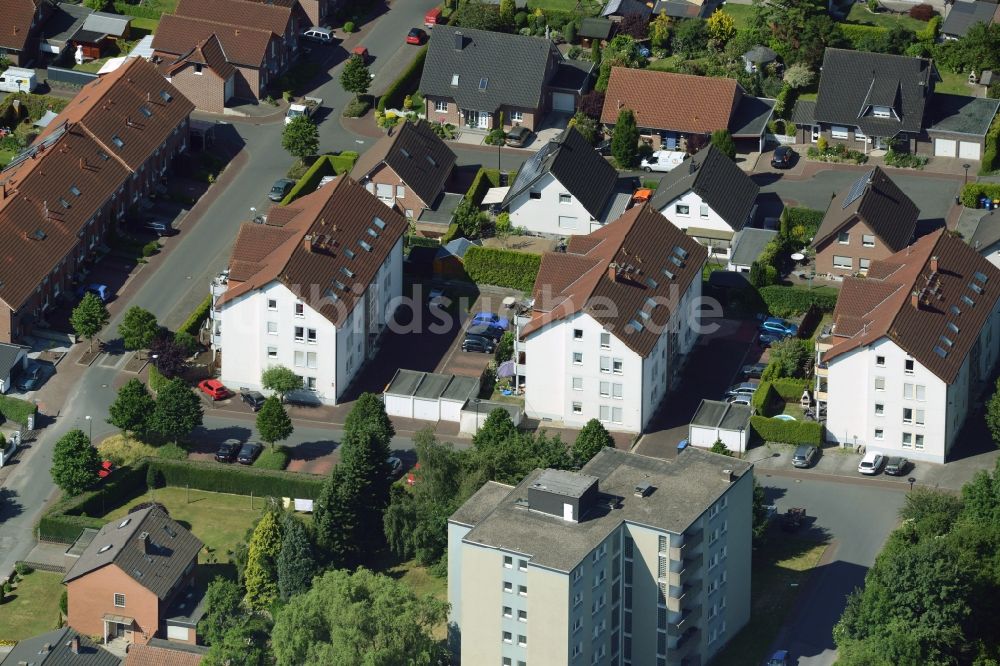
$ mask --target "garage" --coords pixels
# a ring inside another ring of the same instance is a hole
[[[980,144],[977,142],[959,141],[959,157],[964,159],[977,160],[981,160],[980,149]]]
[[[710,448],[719,439],[732,451],[745,451],[750,427],[750,418],[752,410],[749,406],[732,404],[720,401],[703,399],[689,427],[689,444],[704,448]]]
[[[391,417],[409,418],[436,422],[440,420],[460,422],[462,409],[479,391],[479,381],[475,378],[399,369],[382,395],[387,415]]]
[[[438,395],[426,398],[415,398],[413,405],[413,418],[421,420],[434,421],[440,420],[440,408],[439,401],[440,393]],[[433,393],[434,386],[425,387]]]
[[[944,157],[955,157],[957,153],[957,149],[956,140],[937,138],[934,141],[934,152],[935,156]]]
[[[575,98],[573,94],[557,92],[552,92],[552,110],[571,114],[575,112]]]

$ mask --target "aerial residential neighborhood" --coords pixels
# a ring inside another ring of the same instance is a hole
[[[644,666],[975,666],[1000,659],[993,546],[1000,538],[1000,76],[1000,10],[985,0],[724,0],[0,0],[0,666],[303,666],[337,664]]]

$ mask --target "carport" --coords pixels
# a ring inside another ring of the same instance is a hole
[[[731,404],[721,401],[703,399],[696,412],[689,427],[689,444],[709,449],[717,440],[721,440],[731,451],[745,452],[749,430],[752,408],[745,405]]]
[[[443,420],[453,422],[460,422],[462,406],[478,391],[479,383],[475,378],[399,369],[383,394],[386,413],[391,416],[431,421]]]
[[[14,380],[19,373],[27,368],[28,361],[27,356],[29,349],[28,347],[21,345],[5,343],[0,343],[0,393],[7,393],[10,389]]]

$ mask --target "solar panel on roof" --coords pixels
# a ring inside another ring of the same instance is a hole
[[[874,174],[874,168],[865,174],[854,183],[843,203],[842,208],[846,208],[859,198],[864,192],[866,187],[870,182]]]

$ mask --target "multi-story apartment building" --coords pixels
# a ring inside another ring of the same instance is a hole
[[[450,641],[455,658],[465,665],[498,664],[505,666],[569,665],[676,666],[706,663],[749,619],[753,467],[745,462],[690,448],[669,461],[605,448],[579,471],[535,470],[515,487],[489,481],[449,519],[449,563]]]
[[[304,390],[291,397],[301,401],[336,404],[365,361],[370,359],[402,293],[402,240],[408,224],[405,218],[347,176],[341,176],[332,183],[286,206],[271,208],[265,224],[245,223],[237,236],[228,270],[213,283],[212,347],[221,357],[221,380],[229,386],[261,389],[261,373],[273,364],[289,367],[302,377]]]
[[[873,261],[866,278],[846,277],[835,309],[833,329],[817,341],[816,396],[821,412],[826,414],[826,440],[850,446],[940,463],[945,462],[966,417],[986,388],[1000,355],[1000,270],[963,242],[943,230],[923,237],[911,246],[883,260]]]
[[[531,316],[519,318],[516,352],[518,382],[525,385],[525,410],[530,417],[550,419],[577,428],[596,417],[611,430],[639,432],[646,426],[698,338],[697,304],[701,294],[701,273],[708,251],[648,205],[630,209],[617,220],[588,235],[571,237],[566,251],[545,254],[536,282]]]

